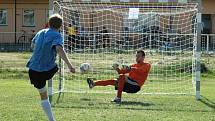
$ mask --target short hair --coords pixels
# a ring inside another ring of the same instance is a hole
[[[50,16],[49,19],[49,24],[50,28],[58,29],[62,26],[63,18],[58,14],[54,14]]]
[[[138,51],[137,49],[137,53],[141,53],[143,57],[145,57],[145,53],[143,49],[139,49]]]

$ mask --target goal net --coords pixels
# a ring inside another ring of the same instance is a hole
[[[88,86],[86,80],[89,77],[99,80],[113,79],[118,77],[117,73],[112,68],[112,64],[116,62],[122,64],[130,64],[135,63],[135,54],[136,50],[142,48],[146,53],[146,57],[145,61],[151,63],[152,66],[147,80],[139,93],[144,94],[195,94],[195,82],[193,81],[195,62],[194,64],[195,56],[196,41],[197,35],[196,29],[197,19],[197,4],[189,3],[140,3],[118,2],[63,2],[57,3],[54,4],[54,12],[63,15],[64,23],[62,29],[62,34],[64,38],[64,47],[69,57],[78,71],[81,63],[89,63],[92,67],[89,73],[83,74],[78,73],[72,74],[67,71],[67,65],[63,66],[63,63],[60,64],[61,69],[60,76],[55,78],[53,82],[53,92],[89,92]],[[99,93],[110,93],[115,92],[114,87],[110,86],[104,87],[97,87],[91,90],[90,92]]]

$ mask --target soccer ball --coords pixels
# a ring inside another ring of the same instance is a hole
[[[81,73],[85,73],[89,71],[91,67],[89,63],[82,63],[80,66],[80,71]]]

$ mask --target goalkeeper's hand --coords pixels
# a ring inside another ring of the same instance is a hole
[[[112,66],[112,68],[116,70],[118,67],[119,69],[119,64],[118,63],[114,63]]]
[[[131,69],[131,66],[124,64],[122,65],[122,69],[129,70]]]

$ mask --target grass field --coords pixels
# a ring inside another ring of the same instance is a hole
[[[195,100],[195,96],[191,95],[183,96],[185,95],[152,95],[130,94],[123,94],[123,101],[121,105],[112,104],[110,101],[116,94],[103,94],[91,93],[91,90],[86,90],[86,93],[63,93],[59,103],[53,103],[53,111],[57,121],[189,121],[215,121],[215,84],[214,80],[215,76],[214,70],[215,64],[208,63],[207,57],[203,58],[203,60],[210,71],[201,75],[201,100],[197,101]],[[29,83],[26,68],[24,67],[30,53],[0,53],[0,121],[45,121],[47,120],[41,108],[38,93]],[[57,95],[55,95],[53,100],[56,100]],[[214,59],[214,57],[210,57],[210,61]]]

